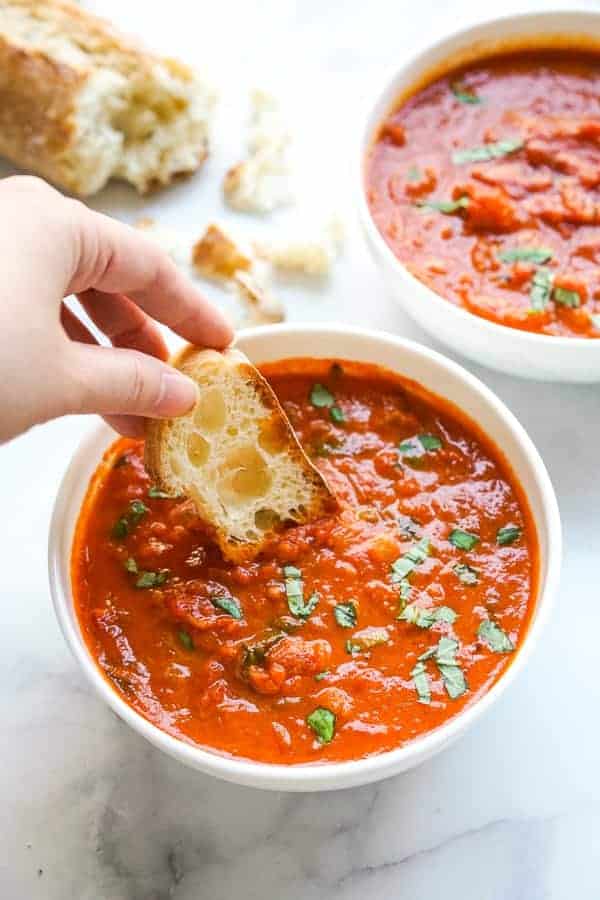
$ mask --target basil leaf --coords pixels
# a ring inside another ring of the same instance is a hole
[[[406,179],[411,182],[415,182],[421,180],[422,174],[418,167],[413,166],[408,169],[406,175]]]
[[[570,308],[578,308],[581,304],[581,297],[577,291],[570,290],[555,286],[552,297],[555,302]]]
[[[426,608],[420,607],[415,604],[409,604],[397,618],[400,620],[405,621],[418,627],[427,629],[437,622],[445,622],[449,624],[453,624],[457,617],[456,612],[449,607],[445,606],[434,608]]]
[[[321,384],[317,383],[312,388],[310,394],[310,401],[312,405],[318,408],[326,408],[330,407],[334,404],[335,399],[328,389]]]
[[[313,593],[306,603],[304,601],[302,576],[300,570],[293,566],[285,566],[283,570],[285,578],[285,587],[289,611],[295,616],[302,618],[308,618],[315,608],[318,602],[318,593]]]
[[[379,645],[387,644],[389,641],[389,635],[386,629],[372,626],[363,631],[355,634],[353,638],[346,641],[345,650],[351,655],[370,650]]]
[[[325,707],[317,707],[313,712],[308,715],[306,721],[317,737],[321,744],[325,744],[331,742],[335,733],[336,715]]]
[[[553,255],[552,249],[541,247],[522,247],[524,246],[502,251],[498,254],[500,260],[507,263],[521,261],[542,264],[549,261]]]
[[[431,703],[431,695],[428,675],[427,675],[425,663],[419,660],[411,672],[411,676],[413,679],[413,683],[420,703],[427,705]]]
[[[191,636],[187,631],[183,630],[177,631],[177,636],[180,642],[186,650],[190,651],[194,650],[194,644],[193,640]]]
[[[328,674],[330,674],[328,670],[326,670],[316,674],[314,677],[315,681],[320,681],[326,678]]]
[[[544,267],[540,267],[533,276],[530,291],[530,304],[531,310],[536,312],[543,311],[549,302],[552,290],[553,275],[549,268]]]
[[[458,528],[452,530],[449,536],[449,540],[456,548],[469,551],[478,543],[480,539],[477,535],[470,533]]]
[[[129,573],[136,574],[138,573],[138,567],[134,557],[130,557],[125,560],[124,567]]]
[[[398,524],[401,536],[409,538],[417,536],[420,525],[415,519],[409,516],[401,516],[398,520]]]
[[[337,406],[331,406],[329,412],[331,420],[335,423],[341,423],[345,421],[345,416],[343,410]]]
[[[152,484],[148,491],[148,497],[155,499],[171,499],[171,495]]]
[[[244,670],[251,666],[261,666],[265,661],[268,651],[286,636],[286,632],[277,632],[267,636],[261,640],[251,644],[243,644],[242,668]]]
[[[403,556],[398,559],[391,565],[392,573],[392,582],[397,583],[405,579],[408,574],[413,571],[415,567],[421,564],[429,554],[430,546],[429,538],[425,537],[410,548]]]
[[[406,577],[399,582],[400,590],[400,597],[401,607],[404,608],[410,596],[412,589],[410,583]]]
[[[509,525],[503,527],[498,530],[496,538],[499,545],[502,546],[510,545],[520,538],[522,534],[522,530],[519,526]]]
[[[472,586],[478,583],[478,571],[472,567],[464,563],[457,563],[453,568],[453,569],[460,581],[464,584]]]
[[[469,203],[469,199],[465,194],[456,200],[448,201],[434,201],[436,200],[426,201],[422,200],[417,202],[415,205],[421,208],[440,212],[446,214],[452,214],[468,207]]]
[[[129,532],[129,524],[127,519],[123,516],[116,521],[111,530],[111,535],[114,539],[121,540],[127,536]]]
[[[425,451],[436,451],[442,448],[442,442],[440,438],[434,435],[430,434],[422,434],[418,435],[418,439],[422,446]]]
[[[128,517],[131,527],[135,527],[146,513],[149,512],[149,508],[140,500],[131,500],[129,507],[129,513]]]
[[[481,622],[478,631],[478,637],[488,645],[493,652],[500,653],[508,653],[514,650],[514,645],[506,633],[495,623],[489,619]]]
[[[164,584],[167,579],[169,574],[168,570],[162,570],[158,572],[147,571],[141,572],[135,584],[136,588],[143,589],[155,588]]]
[[[337,624],[345,628],[351,628],[356,626],[357,622],[357,612],[354,602],[350,602],[345,604],[339,604],[334,607],[334,614]]]
[[[243,615],[241,607],[237,599],[230,595],[214,595],[210,597],[212,605],[229,614],[233,618],[237,620],[242,619]]]
[[[449,665],[438,662],[438,668],[443,679],[444,685],[448,694],[451,699],[456,699],[464,694],[467,689],[465,678],[462,669],[457,665]]]
[[[499,158],[520,150],[524,145],[522,139],[508,139],[493,143],[489,143],[481,146],[457,151],[452,154],[452,159],[453,163],[458,164],[486,161]]]
[[[469,88],[461,82],[452,82],[450,85],[451,90],[456,99],[463,104],[480,104],[484,101],[480,97]]]

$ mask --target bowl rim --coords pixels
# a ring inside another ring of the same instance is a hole
[[[364,124],[359,134],[358,150],[355,154],[354,171],[358,171],[358,208],[360,221],[373,245],[400,277],[404,278],[412,289],[418,292],[425,291],[433,306],[443,315],[454,317],[457,324],[476,325],[482,330],[481,340],[514,340],[514,347],[526,353],[528,347],[548,348],[550,340],[552,347],[571,348],[590,355],[597,355],[600,339],[548,335],[536,333],[493,322],[452,303],[414,276],[396,256],[383,237],[372,217],[366,197],[366,161],[377,127],[383,120],[384,113],[375,114],[377,109],[384,106],[383,101],[408,69],[423,62],[423,57],[431,53],[442,52],[446,45],[460,39],[465,42],[483,29],[493,30],[498,26],[512,21],[516,24],[534,22],[543,28],[544,22],[559,21],[566,16],[574,23],[565,33],[576,32],[577,20],[596,19],[600,30],[600,9],[581,7],[573,9],[563,7],[554,9],[503,14],[492,18],[482,17],[442,35],[430,43],[420,43],[414,51],[404,59],[402,64],[388,72],[382,86],[371,94],[362,117]],[[388,111],[394,107],[394,99],[385,104]],[[425,75],[428,67],[422,66]]]
[[[80,481],[79,464],[90,452],[97,455],[99,440],[105,450],[112,432],[105,423],[97,424],[85,433],[69,462],[58,491],[51,519],[48,546],[48,575],[55,614],[66,642],[91,684],[113,712],[156,747],[191,767],[225,780],[255,787],[277,790],[302,791],[338,789],[381,780],[419,763],[453,741],[497,701],[528,661],[549,618],[559,581],[562,552],[562,534],[558,504],[549,475],[537,449],[516,417],[488,387],[465,368],[425,345],[385,332],[334,323],[290,323],[244,329],[237,333],[236,340],[268,337],[271,341],[287,335],[326,336],[350,335],[376,344],[386,343],[401,352],[407,351],[434,365],[441,375],[448,373],[465,383],[511,432],[524,454],[540,493],[542,516],[535,521],[539,539],[546,538],[548,548],[545,578],[538,595],[536,613],[511,664],[485,694],[441,726],[395,749],[361,759],[338,762],[295,764],[273,764],[228,756],[196,746],[167,734],[128,705],[109,684],[95,663],[77,626],[70,586],[70,566],[62,564],[61,545],[69,498]],[[293,358],[284,352],[281,358]],[[72,548],[71,530],[68,536]]]

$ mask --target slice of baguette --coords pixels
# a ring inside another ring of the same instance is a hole
[[[0,152],[20,167],[36,173],[81,197],[98,192],[111,177],[127,180],[141,192],[169,183],[175,176],[196,171],[207,155],[209,122],[214,102],[213,92],[191,70],[179,62],[149,53],[113,30],[110,24],[92,15],[68,0],[0,0]]]
[[[160,488],[173,496],[183,494],[193,500],[201,517],[213,528],[216,541],[225,557],[236,563],[246,562],[258,555],[270,538],[287,525],[300,524],[335,511],[338,504],[324,479],[305,454],[274,392],[263,377],[241,352],[231,349],[222,353],[187,347],[172,363],[195,380],[199,388],[198,403],[188,415],[174,420],[150,420],[147,427],[145,457],[146,467]]]

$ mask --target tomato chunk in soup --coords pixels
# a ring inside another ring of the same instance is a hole
[[[454,409],[388,372],[358,363],[294,360],[263,366],[305,449],[336,491],[342,508],[334,516],[282,531],[253,564],[232,566],[223,559],[188,499],[167,497],[150,482],[143,465],[143,443],[123,438],[110,447],[92,482],[80,516],[73,549],[72,576],[78,616],[88,647],[101,671],[127,703],[160,728],[185,741],[233,756],[286,764],[355,759],[395,748],[439,726],[479,698],[507,668],[526,631],[538,577],[536,536],[523,494],[498,450]]]

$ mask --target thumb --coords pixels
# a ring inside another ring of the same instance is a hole
[[[68,412],[167,418],[183,415],[191,409],[196,401],[197,389],[193,381],[158,359],[137,351],[126,349],[73,344],[69,362],[69,389],[67,393]]]

